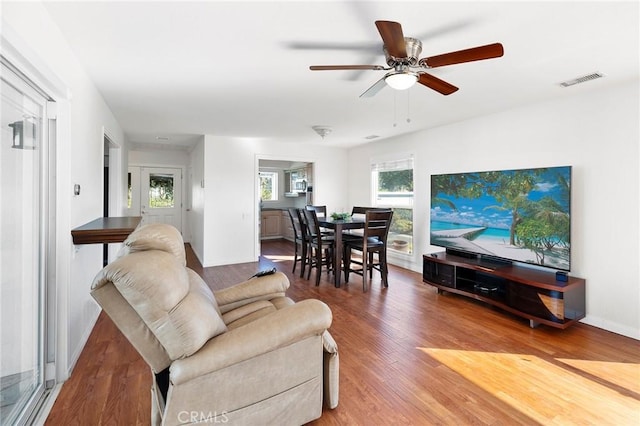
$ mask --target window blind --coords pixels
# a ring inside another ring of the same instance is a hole
[[[410,157],[401,159],[394,160],[390,160],[379,162],[375,162],[371,164],[371,170],[374,172],[396,171],[401,170],[413,169],[413,158],[411,155]]]

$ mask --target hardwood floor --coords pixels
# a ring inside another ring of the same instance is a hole
[[[326,410],[312,425],[437,424],[490,424],[495,425],[576,424],[613,425],[640,424],[640,342],[583,324],[563,330],[543,326],[530,330],[527,321],[469,299],[449,294],[438,295],[433,287],[423,284],[420,274],[391,266],[388,289],[382,289],[379,276],[375,274],[368,293],[363,293],[360,277],[353,275],[349,284],[335,289],[324,273],[320,285],[316,288],[313,273],[310,282],[291,274],[293,243],[281,241],[264,242],[261,262],[209,268],[200,267],[194,255],[188,251],[188,264],[200,274],[214,290],[245,280],[258,270],[274,265],[292,279],[288,295],[295,300],[317,298],[330,305],[334,318],[330,331],[338,344],[340,353],[340,402],[337,410]],[[46,423],[50,425],[150,424],[150,373],[148,367],[106,316],[102,313],[70,378],[63,386]]]

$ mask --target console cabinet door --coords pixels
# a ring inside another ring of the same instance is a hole
[[[565,308],[563,294],[557,291],[542,289],[520,284],[515,282],[509,282],[508,305],[518,310],[537,317],[560,323],[563,323],[565,319]]]
[[[455,266],[445,264],[429,259],[425,258],[423,264],[423,280],[434,283],[453,288],[455,288]]]

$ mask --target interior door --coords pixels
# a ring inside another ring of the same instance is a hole
[[[182,232],[182,176],[181,169],[171,168],[154,168],[140,167],[140,212],[143,224],[152,223],[166,223],[172,225]]]

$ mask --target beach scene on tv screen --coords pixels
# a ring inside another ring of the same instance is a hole
[[[564,270],[570,270],[570,192],[571,166],[559,167],[431,175],[430,240],[433,245]]]

